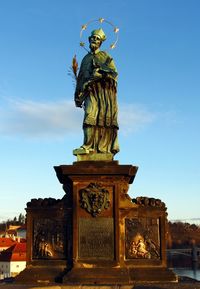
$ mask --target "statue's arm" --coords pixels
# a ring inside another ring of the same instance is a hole
[[[114,62],[112,58],[108,58],[108,61],[106,61],[102,68],[103,74],[105,74],[105,77],[111,78],[115,80],[117,80],[117,76],[118,76],[117,70]]]
[[[104,61],[101,61],[97,59],[95,62],[96,67],[96,71],[98,71],[98,73],[102,75],[102,78],[111,78],[115,80],[117,80],[117,76],[118,76],[117,70],[115,64],[113,60],[110,56],[106,54],[106,59],[105,57]]]
[[[81,97],[83,93],[82,90],[81,86],[82,87],[81,83],[82,81],[81,82],[80,71],[77,79],[76,87],[75,91],[74,96],[75,105],[78,107],[82,107],[82,104]]]
[[[84,100],[84,96],[85,84],[87,81],[87,71],[85,66],[84,58],[81,64],[77,80],[75,92],[74,96],[74,100],[77,107],[82,107],[82,104]]]

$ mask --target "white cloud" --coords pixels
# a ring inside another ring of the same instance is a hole
[[[0,133],[6,135],[23,135],[29,137],[44,137],[44,138],[53,136],[62,137],[66,136],[66,133],[76,133],[81,125],[82,119],[81,121],[82,115],[81,110],[76,109],[72,101],[61,100],[56,102],[39,102],[27,100],[9,100],[7,103],[6,109],[0,111]]]
[[[136,132],[137,131],[141,129],[148,124],[153,122],[156,118],[156,114],[152,113],[153,112],[148,111],[148,109],[141,105],[131,104],[122,104],[119,113],[119,117],[120,127],[125,135]]]
[[[4,105],[0,110],[0,134],[8,136],[24,136],[29,138],[33,138],[66,137],[67,134],[78,133],[82,126],[83,110],[75,107],[74,102],[72,101],[62,100],[51,102],[44,102],[25,100],[7,99]],[[121,104],[119,106],[120,110],[119,117],[120,130],[126,134],[132,133],[140,129],[155,119],[155,116],[144,107],[142,106],[130,104],[128,105]]]

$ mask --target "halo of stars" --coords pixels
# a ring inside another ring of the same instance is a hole
[[[99,19],[92,20],[85,24],[81,26],[80,36],[80,40],[82,38],[83,32],[87,29],[90,24],[94,22],[98,22],[102,24],[105,23],[111,26],[112,26],[113,33],[116,35],[116,38],[114,42],[110,44],[109,49],[113,49],[115,48],[118,41],[118,36],[119,28],[114,25],[109,21],[107,21],[107,20],[103,18],[99,18]],[[85,49],[88,50],[85,47],[85,43],[81,41],[80,42],[80,46]]]

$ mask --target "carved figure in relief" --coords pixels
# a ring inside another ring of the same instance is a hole
[[[60,234],[61,225],[49,219],[43,219],[44,220],[40,221],[39,220],[34,222],[34,233],[33,237],[34,239],[33,254],[33,258],[42,259],[50,259],[54,258],[63,257],[63,250],[64,252],[63,243],[63,236],[61,232]]]
[[[146,239],[146,243],[149,251],[151,255],[151,257],[159,258],[160,255],[157,249],[156,245],[151,239],[147,237]]]
[[[147,250],[145,242],[141,239],[136,243],[135,240],[132,240],[130,245],[129,252],[130,256],[136,258],[151,258],[151,256],[148,250]]]
[[[130,245],[129,252],[131,256],[136,256],[137,254],[137,246],[135,242],[136,241],[132,241]]]
[[[147,249],[146,250],[146,245],[144,241],[141,239],[140,239],[138,244],[137,245],[137,252],[138,256],[140,256],[144,258],[149,258],[150,256],[150,255]]]
[[[51,251],[48,243],[46,242],[44,241],[46,240],[42,240],[39,242],[38,249],[38,255],[42,257],[44,257],[53,256],[53,255],[52,251]]]

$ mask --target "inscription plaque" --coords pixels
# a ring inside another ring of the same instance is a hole
[[[79,259],[93,259],[114,260],[114,225],[113,218],[97,218],[93,219],[87,218],[80,218],[79,221]]]

